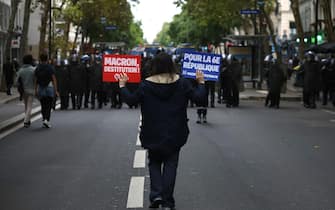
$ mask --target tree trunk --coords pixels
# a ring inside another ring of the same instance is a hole
[[[278,45],[276,40],[275,35],[274,29],[273,22],[268,14],[268,13],[263,10],[262,12],[263,12],[266,22],[267,23],[270,34],[270,36],[274,46],[276,54],[277,54],[277,59],[279,62],[281,66],[282,63],[282,54],[280,49]]]
[[[76,43],[77,43],[78,36],[80,27],[78,25],[76,31],[73,45],[72,50],[73,51],[74,51],[77,45]]]
[[[49,12],[49,8],[46,0],[44,0],[41,2],[43,6],[43,13],[41,17],[40,37],[39,48],[39,54],[41,54],[43,52],[47,52],[45,51],[46,47],[46,32],[48,17]]]
[[[8,27],[5,45],[5,49],[3,55],[3,59],[1,60],[5,61],[7,60],[6,58],[11,56],[11,44],[13,37],[14,33],[14,29],[15,19],[20,1],[21,0],[11,0],[11,13],[9,21],[9,25]],[[3,72],[1,72],[0,75],[0,88],[1,90],[5,90]]]
[[[321,0],[321,7],[323,8],[325,24],[325,29],[327,34],[327,38],[328,42],[332,42],[335,41],[335,32],[333,31],[333,27],[331,11],[331,5],[329,0]]]
[[[278,45],[275,37],[274,30],[273,22],[268,14],[264,10],[263,13],[266,20],[270,34],[271,39],[273,43],[277,57],[277,60],[278,64],[283,70],[285,77],[287,77],[287,68],[284,67],[282,58],[282,54],[281,50]],[[285,80],[283,84],[281,92],[282,91],[284,94],[287,90],[287,81]]]
[[[304,54],[304,41],[303,43],[304,36],[304,32],[303,30],[301,18],[299,8],[299,0],[290,0],[291,2],[291,7],[294,17],[296,25],[297,33],[299,40],[300,38],[299,47],[299,56],[300,60],[303,60]]]
[[[25,0],[24,16],[24,20],[22,34],[20,46],[21,57],[22,56],[26,53],[27,49],[27,45],[28,45],[27,41],[28,37],[28,32],[30,19],[30,15],[31,11],[30,12],[30,7],[32,0]]]
[[[9,24],[7,32],[8,32],[7,35],[5,48],[5,52],[4,55],[9,56],[11,55],[11,43],[13,38],[14,32],[14,28],[15,20],[18,8],[18,6],[20,2],[20,0],[11,0],[11,13],[9,21]],[[2,60],[6,60],[5,58]]]

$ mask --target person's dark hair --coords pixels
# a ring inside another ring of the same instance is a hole
[[[47,62],[48,60],[48,56],[45,54],[41,54],[40,57],[40,61],[43,62]]]
[[[164,52],[161,52],[154,57],[151,62],[150,75],[155,75],[163,73],[168,73],[172,75],[173,74],[177,73],[174,63],[171,56],[168,54]]]
[[[30,54],[28,54],[24,56],[23,59],[23,64],[28,64],[33,65],[33,56]]]

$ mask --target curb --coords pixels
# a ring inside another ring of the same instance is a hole
[[[19,124],[23,123],[25,115],[26,114],[22,113],[18,115],[2,122],[0,124],[0,133],[1,133],[14,127]],[[39,106],[32,109],[31,117],[34,117],[41,113],[41,107]]]
[[[25,113],[22,113],[18,115],[11,118],[0,123],[0,134],[20,124],[23,124],[24,119],[25,115]],[[41,114],[41,106],[38,106],[32,109],[31,118],[35,117],[40,114]],[[57,111],[60,107],[60,105],[58,101],[56,105],[56,109]]]
[[[16,100],[19,98],[19,95],[14,95],[12,96],[11,96],[5,99],[0,100],[0,104],[6,104]]]
[[[265,100],[266,98],[266,96],[240,96],[240,100]],[[280,99],[281,101],[285,101],[298,102],[302,100],[302,97],[296,96],[298,97],[283,97],[283,95]]]

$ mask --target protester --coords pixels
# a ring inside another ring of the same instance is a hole
[[[181,147],[186,143],[189,132],[187,114],[187,103],[189,98],[192,98],[195,102],[200,103],[205,99],[204,77],[202,72],[197,71],[196,78],[200,84],[196,89],[192,89],[191,85],[188,80],[181,78],[178,74],[171,57],[167,54],[163,52],[154,57],[152,61],[150,71],[150,76],[141,82],[136,92],[131,93],[126,86],[128,78],[127,74],[122,74],[119,80],[122,96],[125,102],[133,104],[139,102],[142,116],[141,123],[140,139],[143,147],[148,150],[149,168],[151,185],[150,198],[151,204],[148,208],[159,208],[160,204],[165,209],[175,209],[175,201],[173,195],[176,177],[179,155]]]
[[[23,64],[21,68],[19,69],[17,77],[17,83],[20,88],[20,93],[24,103],[25,107],[24,127],[28,128],[31,124],[31,120],[30,122],[31,116],[32,106],[34,94],[34,88],[35,80],[34,73],[35,69],[33,66],[33,59],[32,55],[28,54],[23,57]]]
[[[52,106],[55,95],[59,96],[59,94],[57,90],[57,83],[54,68],[50,65],[48,63],[48,58],[46,54],[41,54],[40,57],[40,64],[36,67],[35,74],[36,79],[35,86],[35,92],[39,99],[41,104],[41,109],[43,121],[43,125],[46,129],[51,127],[50,120]]]

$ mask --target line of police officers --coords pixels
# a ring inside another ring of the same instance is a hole
[[[316,101],[320,96],[320,92],[322,92],[322,105],[327,105],[329,99],[335,107],[335,58],[331,56],[332,57],[325,58],[320,61],[313,51],[308,51],[305,55],[305,59],[300,66],[299,70],[297,72],[296,85],[303,87],[303,103],[306,108],[316,108]]]
[[[77,54],[72,54],[69,61],[65,60],[61,62],[58,61],[55,65],[56,75],[59,89],[61,105],[62,110],[68,109],[71,101],[72,109],[88,108],[90,102],[91,109],[95,109],[96,105],[100,108],[105,104],[106,106],[109,96],[111,99],[111,108],[121,108],[122,103],[117,84],[103,83],[102,78],[102,58],[99,54],[92,56],[85,55],[80,58]]]
[[[55,63],[55,67],[59,90],[61,105],[61,109],[69,109],[69,104],[71,98],[72,109],[88,108],[90,103],[91,109],[100,108],[110,100],[111,104],[111,108],[122,108],[122,99],[120,95],[120,90],[117,83],[104,83],[102,80],[102,58],[100,54],[96,54],[92,56],[85,55],[80,58],[77,54],[72,54],[69,60],[59,61]],[[305,60],[301,63],[300,68],[296,73],[296,83],[300,83],[303,88],[303,103],[306,108],[316,108],[316,100],[321,90],[322,92],[322,102],[325,106],[330,98],[335,107],[335,58],[332,57],[319,61],[313,52],[307,52],[305,55]],[[226,103],[226,108],[239,107],[239,93],[243,85],[242,76],[242,67],[238,60],[232,54],[222,59],[217,91],[218,103]],[[268,90],[268,94],[264,105],[273,108],[279,108],[280,102],[280,95],[282,87],[286,79],[285,74],[275,58],[268,56],[265,59],[265,74]],[[215,107],[215,98],[216,82],[206,81],[206,88],[209,99],[204,107]],[[142,58],[142,70],[141,68],[142,79],[150,75],[150,58]],[[136,83],[131,85],[130,90],[135,91],[137,87]],[[137,107],[137,104],[128,104],[130,108]]]

